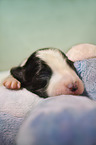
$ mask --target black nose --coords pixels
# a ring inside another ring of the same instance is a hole
[[[78,87],[76,83],[74,84],[72,84],[67,87],[71,90],[70,91],[74,92],[79,89],[78,88]]]
[[[72,92],[74,92],[79,88],[77,86],[73,86],[71,89]]]

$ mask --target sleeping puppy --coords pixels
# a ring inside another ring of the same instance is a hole
[[[12,76],[10,76],[5,80],[3,84],[8,88],[11,89],[19,89],[22,87],[23,87],[32,92],[40,96],[41,97],[46,98],[52,96],[56,96],[64,94],[67,95],[79,95],[83,93],[84,89],[83,83],[77,75],[75,71],[74,65],[72,61],[70,61],[66,55],[60,50],[55,48],[43,48],[45,49],[40,49],[34,52],[22,65],[11,69],[11,71],[10,71]]]

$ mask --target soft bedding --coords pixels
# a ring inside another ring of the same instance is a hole
[[[27,91],[26,89],[18,90],[20,91],[9,90],[2,86],[0,86],[0,145],[14,145],[16,144],[17,136],[17,132],[18,132],[21,125],[22,123],[21,131],[20,129],[19,135],[21,138],[18,139],[18,145],[51,145],[91,145],[96,144],[96,106],[95,102],[96,98],[96,79],[95,75],[96,69],[96,58],[85,60],[75,62],[75,66],[78,74],[84,83],[85,89],[84,94],[83,92],[82,97],[79,96],[69,96],[73,98],[68,100],[70,105],[67,105],[66,104],[64,99],[68,96],[64,95],[56,97],[49,98],[44,100],[40,98],[36,95]],[[81,98],[83,99],[87,97],[90,98],[89,103],[85,101],[82,105],[83,101],[82,101],[79,107],[80,103],[78,99],[78,103],[73,102],[75,98]],[[26,143],[26,141],[22,143],[22,138],[27,134],[22,134],[22,129],[26,129],[26,133],[28,132],[27,144]],[[86,112],[81,109],[85,106],[85,108],[89,108]],[[77,104],[77,106],[74,110],[74,106]],[[36,110],[37,114],[35,116],[35,112]],[[24,127],[23,124],[23,120],[25,120],[24,123]],[[63,107],[66,105],[66,109]],[[90,109],[90,104],[91,104],[91,108]],[[27,119],[25,119],[26,117],[27,115]],[[79,109],[78,111],[78,105]],[[64,100],[64,105],[63,103]],[[29,120],[31,121],[26,121]]]
[[[91,58],[93,59],[82,60],[84,61],[78,61],[74,63],[76,64],[74,64],[76,68],[77,72],[79,76],[82,80],[84,84],[84,88],[85,88],[83,95],[84,95],[92,99],[92,100],[96,100],[96,58]]]

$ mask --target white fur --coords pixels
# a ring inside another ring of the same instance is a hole
[[[64,58],[63,58],[61,53],[56,49],[47,49],[49,50],[44,50],[38,51],[36,56],[40,57],[39,58],[47,63],[53,71],[57,72],[58,71],[62,71],[63,68],[64,70],[66,63],[66,62]]]
[[[49,82],[49,85],[47,87],[47,92],[49,96],[54,96],[64,94],[80,94],[82,93],[84,89],[82,81],[81,81],[73,69],[67,64],[66,60],[62,55],[58,49],[50,49],[46,50],[38,51],[37,56],[38,57],[42,60],[45,61],[48,66],[52,69],[53,73],[53,74]],[[70,91],[69,86],[75,83],[76,83],[77,83],[78,88],[79,89],[75,92]]]

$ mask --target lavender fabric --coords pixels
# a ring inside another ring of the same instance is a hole
[[[58,111],[54,113],[50,112],[51,113],[43,113],[42,106],[39,106],[38,111],[38,113],[41,108],[42,112],[37,114],[39,115],[35,117],[29,125],[30,129],[34,131],[35,135],[36,142],[34,144],[35,145],[83,145],[91,145],[96,144],[96,109],[94,109],[86,113],[82,112],[83,113],[79,114],[78,109],[76,112],[69,109],[65,110],[61,109],[58,114]],[[83,81],[84,82],[85,90],[83,94],[90,98],[94,100],[96,100],[96,76],[95,78],[96,72],[96,57],[92,59],[80,61],[75,62],[75,66],[78,74]],[[0,112],[0,145],[16,145],[16,136],[18,131],[20,127],[23,122],[24,118],[15,117],[5,112]],[[53,106],[55,102],[55,98],[54,97],[52,104],[48,106],[50,108],[49,109]],[[44,101],[43,104],[46,110],[46,101]],[[48,134],[45,134],[44,129],[48,130]],[[62,102],[62,100],[60,96],[58,103]],[[76,119],[77,114],[80,116]],[[32,112],[30,117],[34,116],[33,115]],[[30,135],[34,135],[31,131]],[[33,144],[27,144],[29,145],[33,145]],[[50,140],[52,141],[50,144]],[[51,102],[51,97],[50,100]],[[60,109],[60,104],[59,107]]]
[[[28,117],[23,124],[18,135],[17,145],[96,145],[96,102],[94,105],[94,101],[91,100],[83,96],[82,97],[72,96],[66,96],[63,95],[55,97],[49,98],[45,100],[40,104],[30,113]]]
[[[1,112],[0,115],[0,145],[15,145],[16,143],[16,136],[20,126],[22,123],[24,119],[25,118],[21,118],[15,117],[11,115]]]
[[[92,100],[96,100],[96,58],[91,58],[93,59],[84,60],[75,62],[74,64],[76,68],[77,72],[77,73],[81,79],[83,81],[85,90],[84,91],[83,95],[84,95],[92,99]]]

